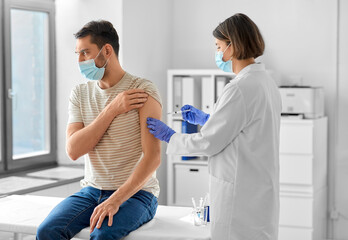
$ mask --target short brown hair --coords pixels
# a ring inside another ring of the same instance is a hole
[[[83,26],[83,28],[76,33],[75,36],[76,39],[83,38],[87,36],[91,36],[91,42],[97,45],[100,50],[106,43],[110,44],[113,48],[115,52],[116,56],[118,56],[119,50],[119,38],[117,33],[111,22],[106,21],[104,20],[100,20],[98,21],[93,21],[89,22]]]
[[[246,15],[241,13],[238,13],[228,18],[223,22],[219,24],[213,32],[213,36],[218,39],[227,42],[228,45],[230,42],[234,50],[233,55],[236,59],[241,60],[251,58],[256,58],[262,55],[265,48],[265,44],[261,34],[256,24]]]

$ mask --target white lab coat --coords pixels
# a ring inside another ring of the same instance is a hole
[[[279,135],[281,108],[281,98],[277,87],[273,79],[267,73],[263,64],[256,63],[245,67],[230,83],[226,85],[221,96],[214,107],[214,111],[199,133],[189,134],[174,134],[171,138],[167,148],[167,154],[177,154],[189,156],[205,155],[209,157],[208,163],[210,179],[211,223],[212,240],[276,240],[278,233],[279,205]]]

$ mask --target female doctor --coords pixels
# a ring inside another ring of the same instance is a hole
[[[255,58],[263,54],[264,48],[264,42],[258,28],[250,18],[243,14],[238,13],[219,24],[213,32],[216,42],[217,49],[216,56],[216,65],[222,70],[235,73],[236,77],[224,87],[222,95],[217,101],[211,116],[189,105],[185,105],[181,110],[191,110],[182,114],[183,119],[191,123],[203,125],[199,133],[191,134],[183,134],[177,133],[162,122],[156,119],[148,118],[147,123],[151,133],[161,140],[168,142],[167,154],[178,154],[188,156],[206,155],[210,158],[208,162],[210,179],[211,221],[211,234],[212,240],[276,240],[278,233],[279,195],[279,136],[281,105],[281,99],[276,84],[266,71],[263,64],[255,63]]]

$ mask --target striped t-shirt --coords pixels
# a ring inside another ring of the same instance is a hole
[[[84,178],[81,182],[81,187],[90,186],[103,190],[115,190],[121,186],[129,177],[143,156],[141,141],[139,115],[138,108],[117,116],[112,122],[97,145],[85,157],[85,174]],[[90,81],[76,86],[71,93],[69,104],[69,118],[68,123],[81,122],[86,126],[96,119],[102,110],[120,93],[127,90],[138,88],[142,89],[161,104],[161,100],[158,89],[151,81],[136,77],[126,73],[117,84],[110,88],[106,89],[101,89],[98,84],[98,81]],[[151,193],[158,197],[159,193],[159,184],[156,175],[156,171],[143,187],[142,189]]]

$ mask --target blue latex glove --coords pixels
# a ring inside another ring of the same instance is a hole
[[[159,120],[152,118],[148,117],[150,118],[147,118],[147,126],[149,129],[150,133],[154,135],[157,138],[162,141],[166,141],[168,144],[171,137],[175,132],[175,131],[166,125],[166,124]]]
[[[210,116],[211,115],[203,112],[204,111],[199,110],[194,107],[190,105],[184,105],[181,109],[181,111],[189,110],[191,111],[182,112],[182,116],[184,120],[192,124],[198,125],[196,124],[203,126],[209,118]]]

